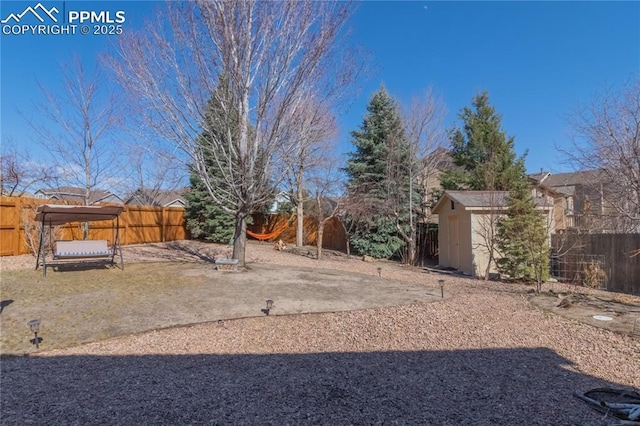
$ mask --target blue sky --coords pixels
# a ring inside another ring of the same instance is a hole
[[[567,146],[569,129],[564,117],[581,104],[589,102],[596,93],[611,87],[618,87],[633,74],[640,72],[640,2],[361,2],[352,20],[354,40],[368,50],[375,66],[347,114],[340,117],[340,152],[351,151],[348,132],[360,126],[369,98],[382,84],[402,103],[431,86],[441,95],[447,106],[446,126],[451,127],[457,123],[457,113],[480,91],[488,91],[492,103],[503,118],[504,131],[515,137],[518,153],[528,150],[527,167],[531,173],[543,169],[558,172],[569,170],[554,146]],[[58,63],[65,63],[72,54],[78,54],[90,65],[115,36],[81,35],[2,35],[0,39],[0,134],[3,145],[10,139],[38,155],[40,151],[22,115],[37,119],[31,106],[41,98],[36,79],[56,91],[60,84]],[[126,11],[125,32],[137,29],[152,9],[162,3],[134,1],[51,1],[42,0],[43,6],[73,9]],[[0,19],[36,5],[37,1],[3,1],[0,5]]]

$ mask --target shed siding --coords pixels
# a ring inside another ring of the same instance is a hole
[[[480,277],[484,277],[490,257],[489,253],[489,249],[492,244],[491,238],[494,239],[497,232],[496,227],[497,221],[505,215],[493,214],[486,212],[476,212],[471,216],[472,236],[473,275]],[[495,264],[492,264],[490,271],[492,273],[498,272]],[[494,259],[498,260],[498,255],[494,247]]]
[[[459,203],[454,203],[454,210],[451,209],[450,199],[439,212],[439,230],[438,234],[439,244],[439,264],[444,267],[457,267],[462,271],[468,274],[473,274],[471,248],[471,226],[470,213],[466,211]],[[457,254],[459,265],[454,265],[455,259],[452,259],[452,253],[457,249],[451,246],[451,236],[456,234],[455,230],[451,231],[450,226],[457,226],[457,237],[458,241]],[[453,220],[449,219],[452,217],[456,218]]]

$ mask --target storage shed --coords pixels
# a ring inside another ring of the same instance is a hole
[[[506,214],[507,199],[509,193],[505,191],[445,191],[432,210],[439,218],[438,242],[439,246],[439,266],[454,268],[466,274],[476,276],[484,276],[490,256],[491,239],[496,232],[496,226],[500,218]],[[537,208],[546,214],[548,218],[552,217],[553,201],[541,198],[535,200]],[[489,272],[498,272],[494,264]]]

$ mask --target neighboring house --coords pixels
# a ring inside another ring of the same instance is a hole
[[[551,229],[553,233],[562,232],[567,229],[569,221],[566,214],[565,207],[566,202],[565,193],[557,189],[551,188],[541,183],[538,179],[538,175],[529,175],[528,180],[532,187],[532,196],[536,199],[543,199],[548,201],[546,203],[553,206],[553,214],[548,216],[548,222],[547,226]]]
[[[496,226],[499,219],[506,214],[508,191],[446,191],[433,208],[433,213],[438,214],[439,222],[438,240],[439,244],[439,264],[443,267],[450,267],[469,275],[478,276],[484,276],[490,257],[490,249],[495,247]],[[547,196],[535,197],[536,207],[547,216],[547,222],[551,225],[548,230],[550,236],[553,231],[553,199]],[[494,264],[490,272],[498,272]],[[494,258],[498,257],[494,249]]]
[[[84,188],[66,186],[64,187],[37,190],[34,194],[35,198],[74,202],[77,203],[84,204],[85,200],[84,196],[85,192]],[[123,204],[123,199],[107,190],[99,190],[91,190],[89,196],[89,205],[92,205],[100,203],[106,203]]]
[[[163,190],[143,189],[139,189],[129,196],[124,204],[131,205],[154,206],[159,207],[180,207],[184,208],[186,205],[186,201],[183,196],[188,190],[188,188],[184,188],[180,190]]]
[[[559,232],[570,229],[593,232],[612,232],[619,231],[622,225],[619,221],[618,215],[614,209],[607,201],[607,185],[604,174],[597,170],[588,170],[569,173],[552,174],[546,171],[528,176],[537,188],[547,188],[555,193],[557,208],[563,212],[557,214],[558,222],[556,227]]]
[[[15,190],[17,191],[11,191],[3,189],[0,189],[0,196],[7,197],[12,197],[33,198],[38,198],[33,194],[29,192]]]

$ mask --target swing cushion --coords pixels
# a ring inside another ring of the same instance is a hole
[[[106,240],[74,240],[70,241],[56,241],[56,249],[53,257],[59,259],[66,258],[81,258],[104,257],[108,257],[112,255],[112,253],[108,248]]]

